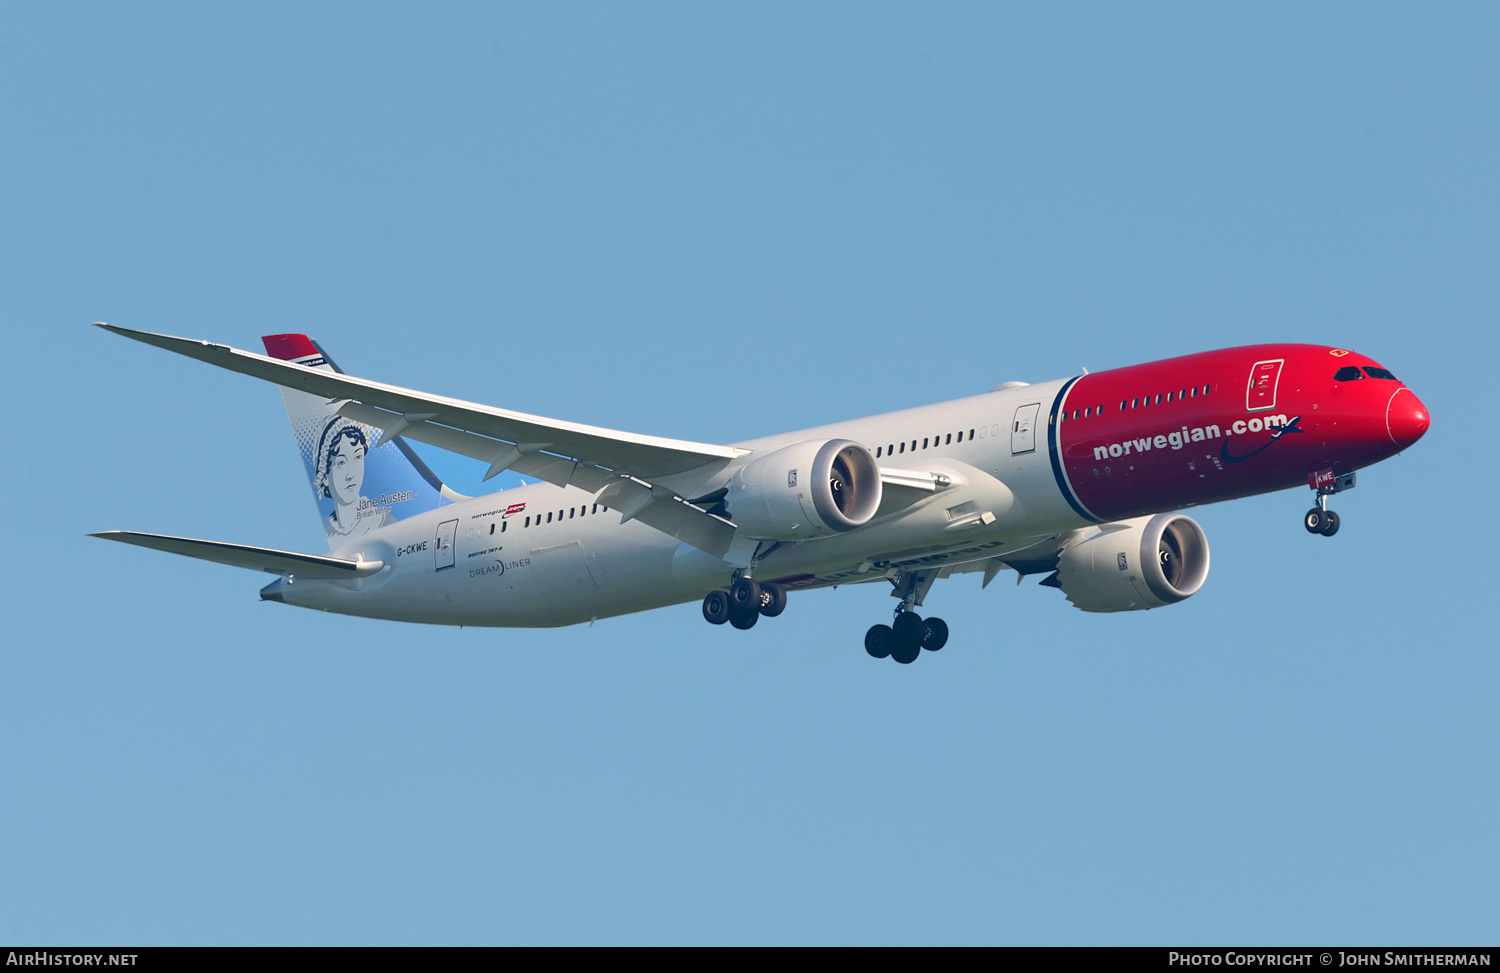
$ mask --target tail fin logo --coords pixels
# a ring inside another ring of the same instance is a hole
[[[313,487],[320,499],[333,501],[334,510],[325,518],[325,529],[330,539],[357,537],[395,521],[392,505],[413,498],[409,490],[394,496],[384,495],[377,500],[362,495],[370,434],[362,425],[336,415],[324,425],[314,457],[316,464]]]
[[[382,431],[337,414],[335,403],[304,392],[282,387],[283,400],[331,549],[402,519],[440,507],[445,498],[443,485],[399,436],[375,448]],[[315,369],[339,372],[337,365],[314,342],[302,335],[277,335],[264,338],[269,355]]]

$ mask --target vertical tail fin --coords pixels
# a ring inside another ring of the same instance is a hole
[[[337,415],[337,403],[302,391],[281,387],[283,400],[329,542],[331,550],[374,529],[464,498],[446,487],[400,436],[378,445],[382,431]],[[264,336],[263,340],[268,356],[310,367],[342,373],[321,348],[304,334]]]

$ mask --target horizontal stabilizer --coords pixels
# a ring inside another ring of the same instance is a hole
[[[307,579],[351,579],[375,574],[383,568],[383,561],[357,561],[323,555],[314,555],[198,539],[125,531],[106,531],[89,535],[96,537],[238,567]]]

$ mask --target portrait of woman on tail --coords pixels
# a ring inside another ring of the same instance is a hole
[[[314,457],[318,463],[314,487],[319,496],[334,501],[334,510],[325,520],[325,527],[330,541],[356,538],[396,520],[390,510],[361,495],[365,472],[365,462],[369,447],[369,438],[364,427],[345,418],[336,416],[325,425]]]

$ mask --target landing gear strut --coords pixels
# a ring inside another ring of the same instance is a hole
[[[868,630],[865,637],[865,647],[868,654],[875,658],[889,657],[902,664],[909,664],[916,660],[921,650],[938,651],[947,643],[949,626],[940,618],[923,619],[911,609],[921,605],[927,591],[938,576],[935,570],[902,573],[892,581],[895,587],[892,595],[901,599],[891,625],[876,624]]]
[[[1307,532],[1331,537],[1339,531],[1340,519],[1337,513],[1328,509],[1328,497],[1334,494],[1355,487],[1355,473],[1337,474],[1331,468],[1311,474],[1309,478],[1310,486],[1317,491],[1317,505],[1309,510],[1304,516],[1303,524]]]

